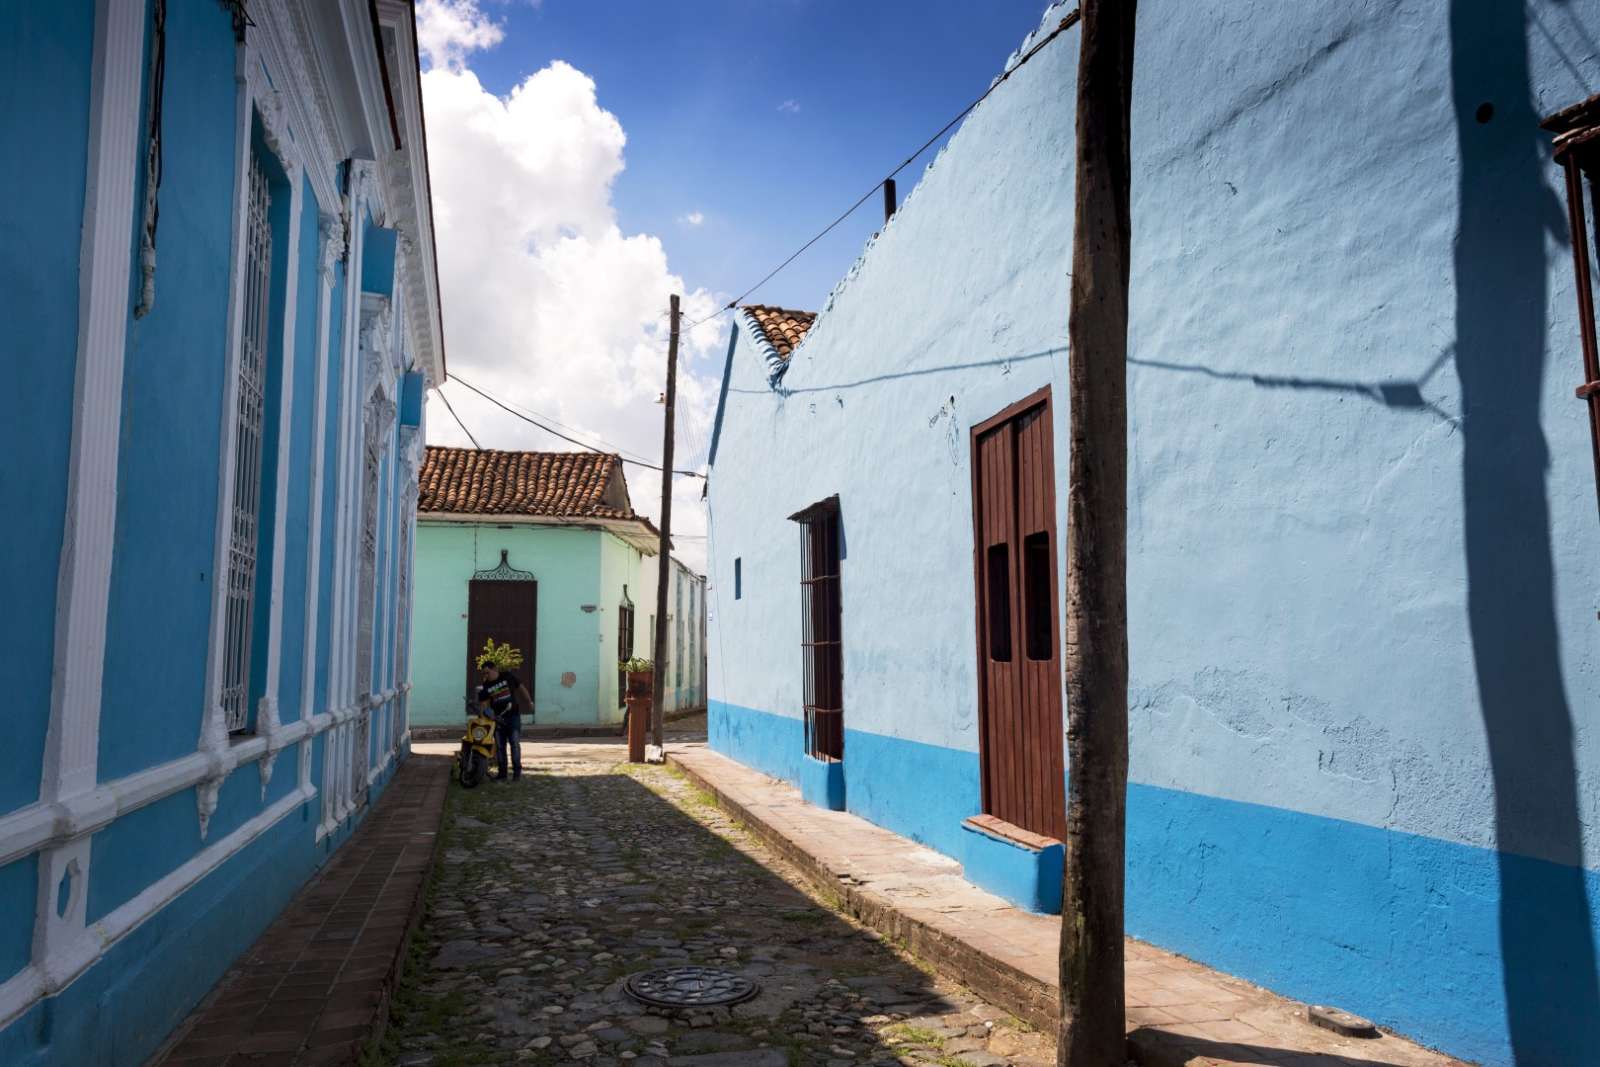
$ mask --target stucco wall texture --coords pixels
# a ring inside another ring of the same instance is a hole
[[[1133,118],[1133,270],[1129,369],[1130,931],[1305,999],[1333,1000],[1458,1054],[1490,1062],[1578,1062],[1600,1045],[1595,946],[1600,889],[1600,703],[1594,695],[1600,531],[1585,411],[1570,392],[1581,376],[1563,201],[1538,117],[1600,90],[1600,7],[1442,2],[1295,5],[1148,0],[1140,5]],[[842,514],[847,804],[954,855],[950,822],[978,810],[970,427],[1046,383],[1054,397],[1059,534],[1065,537],[1066,364],[1077,30],[1043,50],[972,114],[831,298],[775,388],[761,347],[742,320],[730,347],[710,481],[712,743],[766,770],[792,776],[801,700],[799,552],[788,514],[837,492]]]

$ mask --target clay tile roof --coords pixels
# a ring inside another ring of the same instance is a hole
[[[429,447],[419,479],[418,512],[639,519],[629,505],[619,457],[612,454],[508,451]],[[618,484],[607,500],[614,476]]]
[[[762,305],[744,305],[743,310],[749,314],[782,360],[787,360],[795,347],[801,343],[816,317],[816,313]]]

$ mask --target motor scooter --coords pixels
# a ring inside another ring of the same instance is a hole
[[[494,751],[496,723],[493,717],[484,713],[470,697],[466,701],[468,715],[466,729],[463,735],[460,749],[456,757],[456,776],[463,788],[474,788],[487,776],[490,759]]]

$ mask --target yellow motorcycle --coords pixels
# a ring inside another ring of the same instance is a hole
[[[463,788],[474,788],[487,776],[489,763],[494,751],[496,723],[494,718],[485,714],[469,698],[467,702],[468,714],[467,725],[456,760],[456,776]]]

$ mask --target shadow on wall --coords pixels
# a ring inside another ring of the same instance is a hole
[[[1544,181],[1553,164],[1535,112],[1527,53],[1528,15],[1525,4],[1452,0],[1450,20],[1452,91],[1460,157],[1458,230],[1455,253],[1456,313],[1455,361],[1462,389],[1464,525],[1470,634],[1493,779],[1500,883],[1499,930],[1509,1039],[1517,1063],[1562,1063],[1578,1049],[1600,1047],[1600,991],[1597,987],[1592,917],[1584,885],[1582,825],[1573,747],[1574,732],[1559,655],[1547,491],[1548,447],[1540,425],[1541,391],[1545,375],[1546,233],[1566,238],[1562,211]]]

